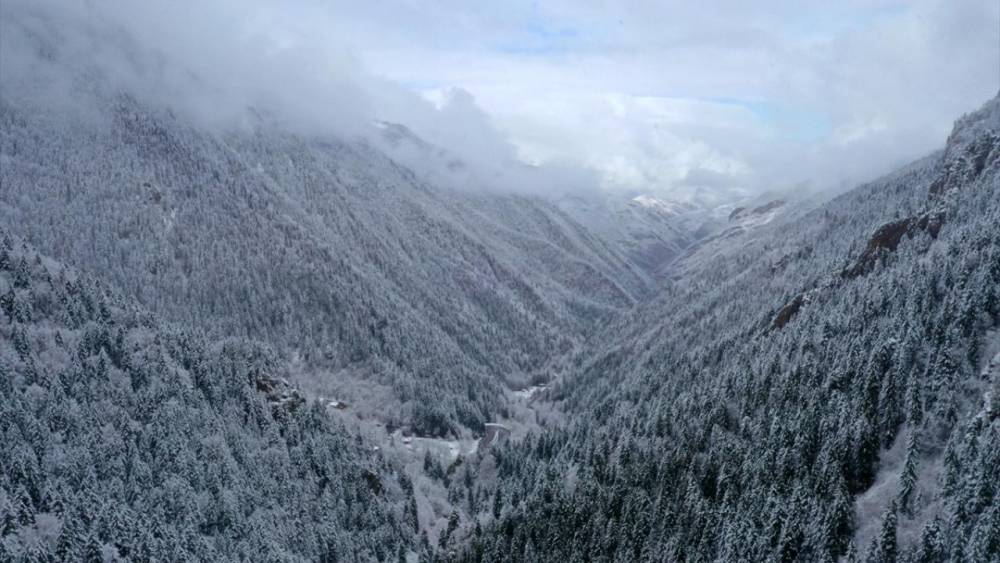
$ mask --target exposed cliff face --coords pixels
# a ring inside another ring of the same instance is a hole
[[[944,195],[950,190],[958,188],[979,178],[985,170],[994,166],[1000,158],[1000,138],[996,133],[992,132],[976,138],[961,147],[955,147],[952,151],[948,151],[942,165],[942,169],[938,178],[932,185],[929,192],[931,198]]]
[[[911,215],[886,222],[877,227],[868,239],[864,249],[851,265],[839,272],[839,278],[849,280],[868,274],[875,268],[881,259],[894,253],[904,241],[924,235],[935,241],[948,219],[948,204],[952,194],[984,179],[1000,167],[1000,113],[996,109],[1000,101],[994,99],[982,109],[958,121],[940,158],[934,166],[933,178],[920,209]],[[834,280],[794,297],[775,314],[770,325],[772,330],[783,329],[809,301],[810,292],[821,291],[838,283]],[[740,207],[730,216],[731,220],[756,211],[749,212]],[[787,264],[786,256],[777,262],[776,271]],[[769,204],[761,208],[773,209],[773,205]]]
[[[904,236],[912,238],[920,233],[926,233],[932,238],[936,239],[945,218],[944,213],[940,211],[928,211],[916,217],[908,217],[886,223],[879,227],[868,241],[866,248],[853,265],[842,272],[842,276],[846,278],[855,278],[868,272],[877,262],[879,257],[896,250]]]
[[[958,121],[937,167],[936,176],[929,188],[923,211],[917,214],[888,222],[876,229],[869,239],[865,249],[852,266],[845,269],[841,275],[846,278],[854,278],[865,274],[876,264],[879,257],[895,251],[904,237],[912,238],[924,232],[935,240],[948,218],[948,200],[951,193],[964,189],[1000,167],[1000,110],[1000,101],[995,99],[980,110]]]
[[[806,298],[804,294],[799,294],[793,298],[790,302],[779,310],[772,323],[772,328],[777,329],[783,328],[799,311],[806,301]]]

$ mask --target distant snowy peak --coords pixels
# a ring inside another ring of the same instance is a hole
[[[739,206],[732,210],[728,216],[728,222],[733,223],[748,227],[762,225],[768,223],[781,213],[782,209],[787,202],[782,199],[776,199],[757,206]]]
[[[678,215],[685,213],[696,211],[699,207],[690,203],[673,200],[669,200],[643,194],[635,197],[630,201],[634,204],[646,209],[672,215]]]
[[[606,193],[578,195],[563,197],[556,202],[560,209],[622,251],[632,262],[653,279],[657,277],[660,270],[697,241],[715,230],[719,223],[710,209],[691,203],[643,194],[635,197],[619,193]]]
[[[556,190],[549,195],[539,194],[600,239],[612,249],[623,256],[651,281],[658,277],[663,267],[704,238],[712,235],[726,226],[725,219],[732,206],[719,207],[649,194],[632,195],[619,192],[564,191]],[[376,140],[392,158],[399,160],[428,183],[452,187],[478,185],[483,179],[480,168],[470,166],[455,154],[424,139],[404,124],[376,120],[373,125],[380,132]],[[530,179],[533,171],[526,167],[521,174],[506,178],[504,183]],[[516,171],[508,167],[505,171],[497,171],[498,176],[490,175],[493,180]]]

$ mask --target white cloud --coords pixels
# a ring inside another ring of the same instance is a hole
[[[997,4],[990,0],[946,0],[810,2],[622,2],[563,0],[492,3],[395,1],[389,2],[227,0],[166,2],[10,0],[4,3],[2,85],[7,96],[15,73],[45,75],[45,65],[24,65],[14,49],[27,41],[6,16],[32,14],[75,24],[75,32],[65,36],[61,55],[69,65],[91,59],[124,86],[206,121],[233,123],[250,107],[265,108],[289,127],[311,133],[359,134],[374,118],[404,123],[420,135],[457,153],[468,162],[508,170],[515,155],[532,164],[551,162],[564,173],[571,162],[584,169],[573,180],[592,184],[591,168],[608,188],[657,191],[765,189],[810,183],[821,187],[865,179],[940,146],[954,119],[997,93]],[[91,36],[117,30],[129,48],[128,56],[112,48],[113,41],[96,46]],[[490,173],[493,183],[511,179]]]
[[[461,87],[470,91],[524,154],[535,160],[551,155],[575,158],[605,169],[607,181],[631,186],[654,178],[660,188],[681,187],[688,168],[740,168],[733,181],[755,189],[808,182],[820,186],[865,179],[939,147],[956,116],[975,108],[998,90],[997,4],[988,0],[920,0],[911,2],[724,2],[720,3],[546,2],[536,12],[518,5],[505,14],[504,24],[491,32],[492,14],[475,14],[473,8],[447,7],[464,14],[467,25],[453,30],[434,28],[435,40],[424,43],[418,34],[410,34],[405,47],[373,41],[361,48],[362,57],[377,71],[420,88]],[[525,49],[504,49],[520,40]],[[544,30],[574,30],[561,34]]]

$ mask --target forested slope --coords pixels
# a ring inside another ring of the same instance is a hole
[[[623,253],[541,198],[448,190],[429,185],[361,138],[293,134],[263,113],[251,114],[241,128],[211,128],[131,93],[100,68],[77,67],[60,30],[28,11],[10,7],[2,20],[6,64],[0,65],[0,221],[50,255],[101,277],[165,318],[204,328],[219,336],[250,336],[270,343],[284,358],[297,358],[319,378],[339,369],[341,376],[388,386],[393,396],[392,423],[410,423],[423,435],[440,435],[480,426],[505,408],[505,390],[545,376],[542,369],[554,352],[567,351],[608,314],[625,309],[651,289],[647,274]],[[87,38],[101,49],[142,60],[147,54],[134,44],[96,35]],[[17,57],[34,61],[27,67]]]
[[[650,306],[637,308],[592,340],[598,351],[578,356],[579,372],[550,392],[573,421],[495,453],[499,484],[483,504],[479,527],[461,561],[838,561],[995,561],[1000,559],[1000,411],[996,362],[1000,288],[1000,101],[996,100],[958,122],[944,152],[842,196],[803,217],[761,231],[739,249],[703,257]]]
[[[320,405],[303,401],[281,383],[282,363],[267,347],[245,340],[210,341],[202,331],[171,327],[104,285],[46,258],[0,230],[0,436],[0,561],[105,561],[386,560],[405,552],[412,540],[416,521],[406,507],[405,483],[384,461],[331,419]]]
[[[184,74],[177,84],[211,89],[211,76],[189,76],[125,30],[58,17],[61,9],[24,3],[0,5],[0,524],[0,560],[395,560],[416,554],[430,561],[999,561],[1000,539],[1000,99],[959,120],[942,151],[806,212],[811,203],[770,200],[730,214],[728,223],[708,208],[691,209],[651,198],[615,202],[556,200],[451,185],[483,174],[452,174],[453,157],[399,125],[379,122],[368,136],[292,128],[262,107],[230,108],[237,122],[207,123],[113,73],[118,63],[140,81],[161,72]],[[428,150],[428,160],[408,168],[384,142],[386,133]],[[337,391],[325,408],[289,381]]]

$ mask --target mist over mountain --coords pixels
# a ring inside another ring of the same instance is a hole
[[[936,151],[855,188],[821,189],[792,177],[769,186],[731,181],[744,169],[705,147],[677,152],[687,168],[673,192],[656,181],[637,189],[609,185],[609,171],[580,159],[526,159],[525,144],[463,88],[450,88],[431,96],[371,72],[349,47],[352,34],[320,5],[249,3],[10,2],[0,10],[0,561],[861,561],[881,563],[1000,560],[1000,96],[958,119]],[[534,45],[533,58],[573,40],[550,29],[530,30],[554,44]],[[885,154],[885,171],[894,168],[903,149]],[[402,6],[386,19],[416,17]],[[619,174],[641,163],[620,161]]]

